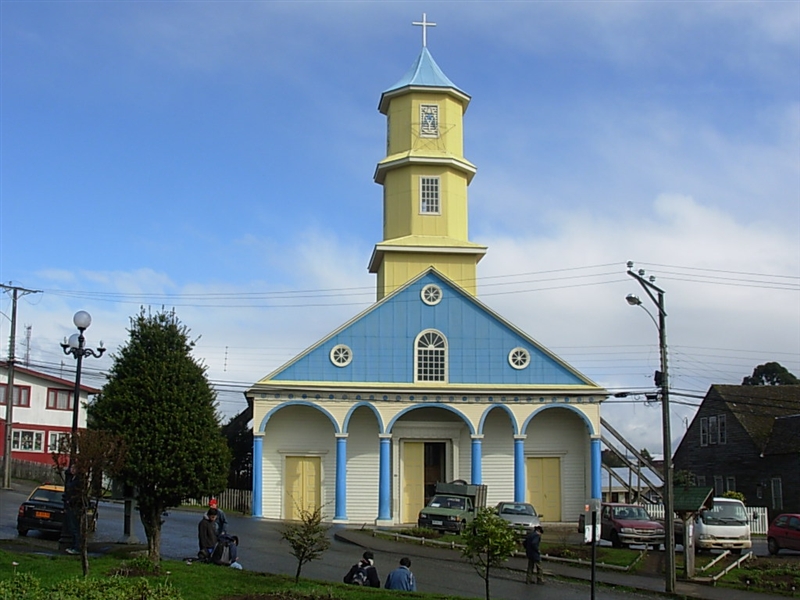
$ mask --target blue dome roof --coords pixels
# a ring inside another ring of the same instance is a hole
[[[459,89],[443,72],[436,63],[427,48],[423,47],[421,52],[410,68],[400,80],[383,92],[379,108],[383,113],[388,103],[388,98],[394,96],[400,90],[411,87],[419,88],[420,87],[449,89],[468,103],[470,98],[468,94]]]

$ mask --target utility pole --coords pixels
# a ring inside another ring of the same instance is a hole
[[[4,456],[3,488],[7,489],[11,488],[12,430],[12,419],[14,395],[14,384],[16,329],[17,303],[19,297],[32,293],[41,293],[37,290],[30,290],[16,286],[0,284],[0,289],[12,292],[12,310],[8,360],[7,364],[8,372],[8,383],[5,391],[6,411],[6,418]]]
[[[671,430],[669,400],[668,362],[666,328],[665,291],[656,285],[654,276],[647,277],[644,269],[633,272],[633,262],[627,262],[627,274],[637,281],[658,309],[658,322],[646,309],[637,296],[630,294],[625,298],[631,306],[639,306],[644,309],[656,326],[659,334],[660,370],[655,371],[654,384],[660,388],[662,411],[662,431],[664,460],[663,473],[664,487],[662,496],[665,510],[665,591],[674,594],[676,583],[674,517],[673,472],[671,449]]]

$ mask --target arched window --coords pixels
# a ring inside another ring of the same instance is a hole
[[[442,334],[433,330],[422,331],[415,341],[415,382],[447,382],[447,345],[446,340]]]

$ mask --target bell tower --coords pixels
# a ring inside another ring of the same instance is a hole
[[[424,20],[415,24],[423,28],[423,45],[421,53],[404,77],[380,96],[379,111],[387,117],[387,155],[376,167],[374,180],[383,186],[383,241],[376,244],[369,265],[369,272],[377,274],[377,300],[381,299],[420,273],[432,266],[472,294],[476,294],[476,266],[488,248],[468,241],[467,188],[477,169],[463,155],[463,117],[471,98],[449,80],[435,62],[427,48],[427,28],[436,25]]]

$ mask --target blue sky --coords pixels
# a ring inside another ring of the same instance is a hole
[[[711,383],[737,383],[759,363],[775,359],[800,376],[800,3],[789,2],[1,2],[0,281],[43,291],[20,301],[17,354],[26,352],[23,325],[31,325],[31,365],[55,366],[64,360],[57,342],[72,331],[71,314],[83,308],[95,317],[87,336],[114,349],[124,342],[129,318],[141,305],[174,307],[198,339],[197,352],[220,390],[220,409],[229,416],[245,406],[240,391],[363,309],[374,299],[374,278],[365,270],[373,245],[381,239],[381,189],[371,178],[385,151],[385,119],[376,109],[380,94],[402,76],[420,51],[422,12],[438,26],[429,30],[427,46],[446,75],[473,98],[465,117],[465,155],[479,170],[469,190],[471,239],[490,247],[479,269],[479,297],[594,380],[614,390],[648,387],[658,362],[657,334],[648,318],[625,304],[624,295],[641,290],[625,273],[625,260],[646,268],[667,291],[668,334],[674,388],[701,396]],[[658,451],[660,409],[640,403],[608,402],[607,416],[639,445]],[[676,438],[699,400],[686,397],[672,408]],[[98,386],[111,358],[104,357],[86,375]],[[0,317],[0,339],[8,339],[9,321]],[[10,316],[10,300],[2,296],[0,311]]]

